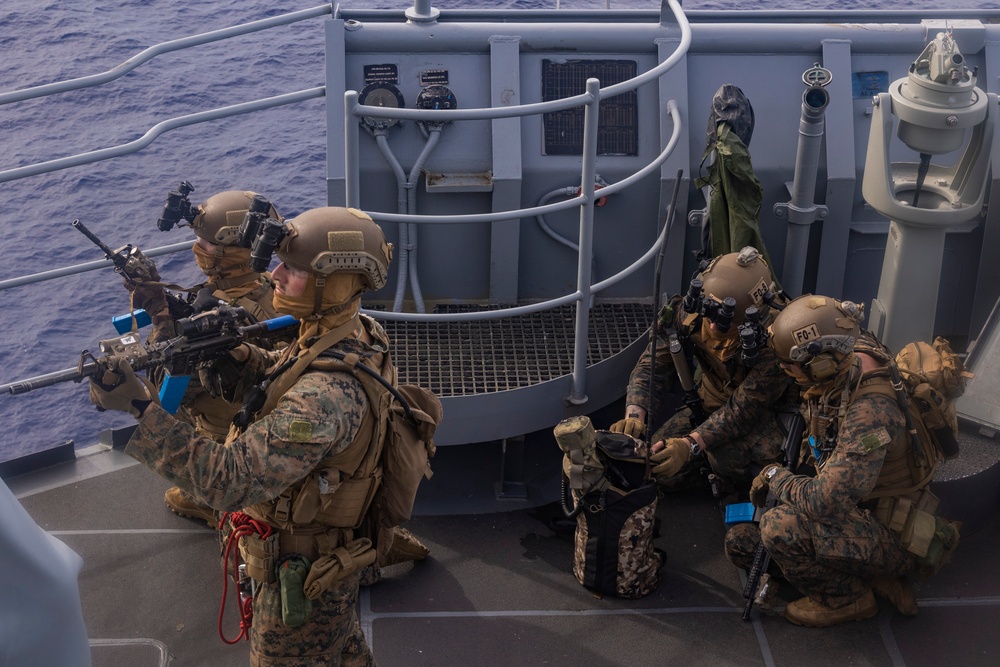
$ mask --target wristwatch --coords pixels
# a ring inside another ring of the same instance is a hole
[[[765,479],[770,483],[773,479],[780,467],[776,465],[772,465],[765,473]]]
[[[690,452],[691,456],[696,456],[701,450],[699,445],[697,441],[693,437],[689,435],[685,435],[684,437],[688,442],[690,446]]]

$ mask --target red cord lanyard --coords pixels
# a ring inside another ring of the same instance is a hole
[[[218,524],[221,531],[227,520],[233,525],[224,547],[223,590],[218,621],[219,637],[227,644],[236,644],[242,639],[250,640],[249,632],[252,622],[253,594],[246,589],[248,578],[245,574],[245,567],[239,564],[239,550],[233,548],[242,536],[257,534],[262,538],[268,538],[274,530],[269,524],[254,519],[242,512],[224,512]],[[234,639],[230,640],[226,638],[222,628],[226,597],[228,589],[230,554],[232,554],[233,574],[238,580],[237,596],[240,619],[240,632]]]

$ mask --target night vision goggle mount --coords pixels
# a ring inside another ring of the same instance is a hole
[[[768,290],[761,296],[766,308],[751,306],[745,310],[743,323],[738,326],[742,355],[748,366],[753,366],[757,361],[760,351],[767,345],[768,335],[765,315],[770,308],[778,309],[776,294],[772,290]],[[731,330],[736,308],[736,300],[732,297],[725,297],[722,302],[704,295],[704,282],[698,277],[691,279],[689,288],[682,301],[684,312],[701,314],[712,322],[720,333],[725,334]],[[702,260],[698,271],[699,275],[710,263],[706,260]]]
[[[273,208],[269,200],[261,195],[255,195],[239,228],[237,246],[251,249],[250,256],[250,265],[253,271],[263,272],[269,267],[273,254],[289,232],[282,221],[269,217],[269,213]]]
[[[180,183],[177,189],[169,192],[161,217],[157,220],[157,226],[160,231],[168,231],[178,224],[182,218],[192,224],[198,212],[196,207],[192,205],[187,196],[196,189],[186,180]]]
[[[693,314],[700,314],[709,319],[716,327],[719,332],[724,334],[729,332],[735,315],[736,301],[733,297],[725,297],[721,303],[717,299],[704,296],[704,282],[698,277],[691,279],[688,290],[683,299],[682,306],[685,312]],[[704,259],[699,266],[698,275],[709,265]]]

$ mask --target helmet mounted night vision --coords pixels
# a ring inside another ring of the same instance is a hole
[[[197,237],[215,245],[249,247],[249,243],[244,240],[243,227],[249,212],[253,209],[259,217],[281,221],[281,217],[271,203],[265,198],[251,191],[241,190],[232,190],[218,193],[197,206],[190,226]]]
[[[157,226],[160,231],[168,231],[180,223],[182,218],[190,224],[197,214],[197,208],[193,207],[187,196],[196,189],[186,180],[180,183],[177,189],[169,192],[161,216],[157,221]]]
[[[754,317],[766,320],[769,310],[768,303],[773,300],[775,287],[767,264],[757,249],[747,246],[737,253],[728,253],[702,263],[684,298],[683,307],[686,312],[702,314],[715,324],[717,331],[727,334],[734,325],[738,327],[745,321],[747,308],[755,308]]]

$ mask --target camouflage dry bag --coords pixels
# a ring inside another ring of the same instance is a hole
[[[576,519],[573,573],[583,586],[596,593],[626,598],[640,598],[655,590],[659,582],[659,572],[665,560],[665,553],[653,547],[654,517],[657,504],[657,485],[648,478],[642,443],[627,435],[594,430],[587,417],[576,417],[562,421],[555,429],[556,438],[564,452],[563,508],[567,517]],[[567,500],[566,483],[570,486],[571,507]]]

